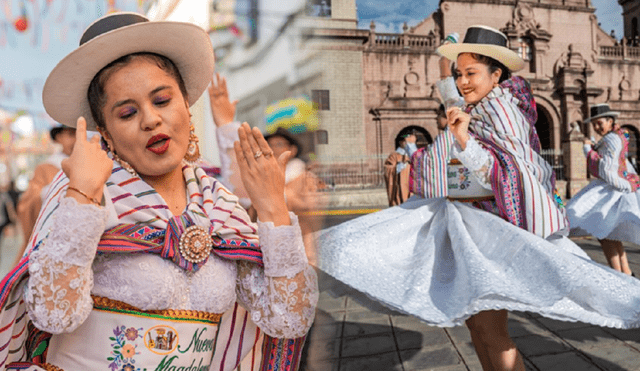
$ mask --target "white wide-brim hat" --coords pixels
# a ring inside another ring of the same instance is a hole
[[[618,116],[619,112],[615,111],[611,111],[609,104],[597,104],[590,107],[590,117],[585,120],[584,123],[589,123],[593,120],[602,117],[610,117],[614,118]]]
[[[212,45],[208,35],[202,28],[190,23],[164,21],[160,22],[152,22],[140,14],[128,12],[120,12],[107,15],[97,20],[86,29],[80,40],[80,46],[60,61],[48,76],[43,89],[43,104],[48,114],[55,120],[67,126],[75,127],[77,119],[82,116],[87,120],[87,130],[96,130],[96,124],[92,117],[87,96],[89,85],[96,74],[111,62],[132,53],[147,52],[158,54],[169,58],[176,66],[184,82],[187,92],[189,105],[193,105],[206,89],[212,77],[214,68],[214,55]]]
[[[455,61],[460,53],[473,53],[486,56],[494,59],[500,62],[512,72],[518,71],[524,68],[524,60],[516,53],[507,47],[507,37],[501,32],[488,26],[476,25],[468,28],[465,34],[465,37],[462,43],[451,43],[440,46],[436,51],[449,60]]]

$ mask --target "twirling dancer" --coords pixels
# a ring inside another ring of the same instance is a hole
[[[539,155],[540,145],[534,126],[537,116],[535,103],[528,83],[521,77],[510,77],[510,73],[524,68],[524,61],[507,47],[507,36],[496,30],[482,25],[468,28],[462,43],[444,45],[438,48],[439,53],[456,62],[456,83],[466,104],[463,108],[452,107],[447,110],[449,130],[456,140],[449,152],[461,165],[450,163],[447,173],[448,197],[432,198],[413,197],[404,204],[358,218],[329,229],[319,236],[319,267],[328,274],[394,309],[417,317],[433,326],[448,327],[466,324],[484,370],[524,370],[523,362],[507,330],[507,310],[535,312],[550,318],[621,328],[640,327],[640,282],[590,260],[583,251],[566,237],[568,224],[560,198],[555,194],[554,173],[550,165]],[[413,179],[419,182],[441,172],[432,170],[429,161],[422,161],[425,165]]]
[[[603,138],[596,144],[585,138],[584,152],[586,156],[589,173],[596,178],[571,199],[566,206],[571,228],[571,236],[591,235],[598,238],[609,265],[615,270],[632,275],[622,241],[640,244],[640,193],[636,191],[640,186],[640,179],[627,158],[629,139],[629,133],[619,127],[615,120],[619,113],[611,110],[608,104],[600,104],[590,107],[590,117],[585,121],[592,124],[596,133]]]

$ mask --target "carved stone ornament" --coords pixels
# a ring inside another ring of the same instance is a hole
[[[580,53],[573,50],[573,44],[569,44],[568,50],[562,53],[554,65],[554,75],[557,75],[563,68],[584,69],[591,70],[587,60],[584,59]]]
[[[535,20],[534,11],[530,4],[526,3],[518,2],[513,11],[513,23],[516,28],[520,34],[524,34],[529,30],[535,30],[540,28],[540,24]]]
[[[207,230],[203,227],[194,225],[187,228],[182,234],[179,241],[179,250],[182,257],[186,260],[194,264],[204,261],[209,255],[213,246],[213,242]]]
[[[619,82],[619,86],[618,86],[621,91],[629,91],[631,88],[631,82],[628,80],[627,80],[625,75],[623,75],[621,81]]]
[[[411,71],[404,75],[404,80],[407,85],[416,85],[419,81],[419,75],[416,73],[412,71]]]

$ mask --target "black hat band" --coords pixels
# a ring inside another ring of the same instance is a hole
[[[501,34],[491,30],[485,28],[477,27],[470,27],[467,31],[464,38],[463,43],[478,44],[490,44],[500,46],[507,47],[507,39]]]
[[[87,42],[96,37],[119,28],[131,25],[138,23],[149,22],[148,19],[140,15],[132,13],[123,13],[100,19],[90,26],[82,35],[79,46]]]
[[[611,112],[610,107],[607,105],[595,105],[597,106],[592,106],[590,109],[590,117],[592,117],[602,115]]]

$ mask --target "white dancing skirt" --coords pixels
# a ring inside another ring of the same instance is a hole
[[[517,227],[494,215],[463,203],[449,201],[443,198],[427,199],[413,197],[402,205],[354,219],[321,232],[318,237],[319,269],[392,309],[415,316],[431,325],[445,327],[460,325],[471,316],[481,311],[502,309],[535,312],[544,316],[565,321],[577,321],[617,328],[640,327],[640,281],[592,261],[575,243],[560,235],[544,239]]]
[[[571,228],[571,236],[591,235],[599,239],[607,239],[630,242],[640,245],[640,192],[623,193],[602,180],[598,179],[591,182],[569,201],[567,205],[567,212]]]

